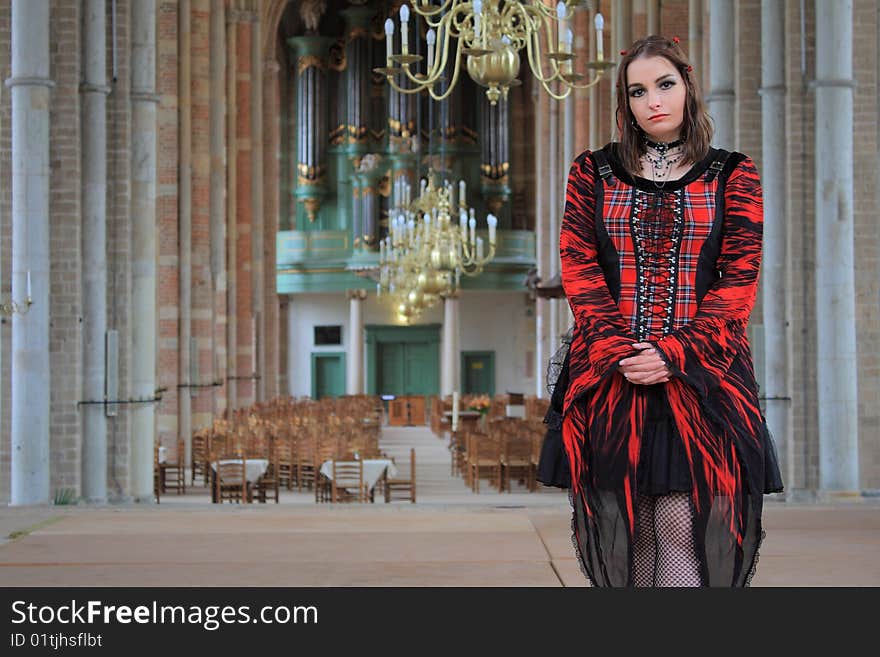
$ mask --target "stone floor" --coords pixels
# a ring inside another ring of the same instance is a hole
[[[521,484],[510,493],[498,493],[487,487],[475,495],[450,473],[450,458],[445,442],[421,427],[383,430],[382,448],[408,471],[409,447],[417,448],[418,504],[315,505],[313,492],[283,492],[279,505],[212,505],[206,489],[197,487],[180,496],[164,495],[159,505],[0,507],[0,586],[585,586],[571,547],[569,507],[566,492],[543,488],[531,494]],[[783,503],[768,495],[764,523],[767,534],[753,586],[880,586],[880,499],[860,498],[827,504]]]

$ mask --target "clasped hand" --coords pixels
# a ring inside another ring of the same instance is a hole
[[[639,352],[635,355],[625,358],[619,362],[619,370],[631,384],[648,385],[668,382],[671,377],[671,373],[655,347],[649,343],[636,343],[631,346]]]

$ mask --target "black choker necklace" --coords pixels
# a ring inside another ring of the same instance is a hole
[[[679,151],[674,154],[670,154],[670,150],[675,148],[683,144],[683,139],[678,139],[670,143],[656,142],[644,138],[645,145],[654,151],[654,153],[647,150],[643,156],[644,160],[650,165],[652,174],[652,179],[657,189],[662,189],[668,179],[672,169],[683,157],[684,151]]]
[[[670,142],[655,142],[645,137],[644,140],[645,144],[661,153],[663,153],[671,149],[683,144],[683,140],[680,138]]]

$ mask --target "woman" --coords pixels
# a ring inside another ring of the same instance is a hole
[[[695,76],[676,40],[652,36],[636,42],[622,57],[617,79],[619,142],[579,155],[570,171],[560,242],[563,285],[575,319],[563,403],[562,442],[570,465],[573,537],[579,562],[591,583],[598,586],[745,586],[752,577],[762,536],[762,494],[783,490],[774,448],[761,411],[746,329],[756,295],[761,252],[763,215],[760,181],[754,164],[747,156],[711,148],[712,129]]]

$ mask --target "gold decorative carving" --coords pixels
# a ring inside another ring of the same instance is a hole
[[[390,197],[391,191],[391,179],[389,174],[385,174],[379,181],[377,185],[377,190],[380,195],[386,198]]]
[[[345,138],[346,126],[345,124],[339,124],[337,127],[330,131],[329,136],[329,143],[332,145],[337,145],[342,144]]]
[[[308,216],[310,223],[314,223],[321,206],[321,198],[304,198],[302,202]]]
[[[360,38],[366,38],[368,35],[367,29],[362,26],[354,26],[349,33],[348,36],[349,41],[353,41]]]
[[[501,209],[505,204],[507,200],[503,197],[499,196],[491,196],[486,199],[487,206],[491,212],[496,215],[500,214]]]
[[[366,125],[358,126],[350,124],[346,126],[348,135],[347,138],[348,143],[362,144],[368,142],[368,129]]]
[[[345,48],[345,43],[344,39],[339,39],[329,48],[329,68],[337,72],[341,72],[347,69],[347,58]]]
[[[322,71],[326,69],[326,63],[323,58],[315,55],[306,55],[299,58],[297,62],[297,74],[300,75],[307,69],[313,67],[317,68]]]

